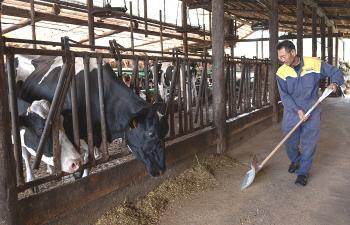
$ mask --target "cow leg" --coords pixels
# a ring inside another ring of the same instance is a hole
[[[25,147],[22,147],[22,156],[24,160],[25,164],[26,172],[26,182],[33,181],[35,179],[32,168],[31,169],[30,162],[30,155],[29,153]]]
[[[84,140],[80,139],[80,147],[81,151],[80,152],[82,153],[83,157],[83,165],[85,165],[88,161],[89,152],[88,150],[88,146],[86,142]],[[89,171],[88,167],[86,170],[85,168],[81,177],[85,177],[88,176],[89,172]],[[94,153],[95,155],[95,150]]]
[[[47,166],[47,173],[52,174],[53,174],[53,172],[52,168],[48,163]]]
[[[22,147],[22,156],[24,160],[26,169],[26,182],[29,182],[34,180],[35,178],[33,171],[30,165],[30,154],[25,147]],[[39,192],[39,188],[36,186],[32,188],[32,190],[34,193],[38,193]]]

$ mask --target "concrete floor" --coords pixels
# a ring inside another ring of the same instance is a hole
[[[171,204],[170,208],[160,219],[160,225],[239,225],[243,224],[270,225],[350,225],[350,122],[350,97],[345,98],[328,98],[322,104],[322,116],[321,135],[312,169],[310,173],[309,184],[304,187],[293,184],[296,178],[294,174],[289,174],[287,170],[289,162],[283,148],[272,157],[263,170],[258,173],[252,186],[243,191],[239,190],[247,169],[251,154],[256,154],[260,163],[267,155],[283,137],[280,130],[280,124],[274,125],[264,131],[238,147],[229,150],[228,154],[243,163],[233,168],[225,168],[217,171],[215,175],[219,183],[218,187],[203,193],[194,194],[191,198]]]

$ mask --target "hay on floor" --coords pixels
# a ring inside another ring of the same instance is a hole
[[[201,162],[196,158],[194,166],[186,170],[177,177],[166,180],[158,187],[147,195],[144,199],[140,200],[134,204],[130,203],[125,203],[121,206],[114,208],[109,211],[96,222],[96,225],[153,225],[157,224],[160,216],[168,207],[169,203],[184,198],[188,198],[191,194],[207,190],[213,188],[218,184],[213,174],[214,174],[215,170],[225,167],[230,167],[238,165],[237,161],[225,155],[210,155]]]

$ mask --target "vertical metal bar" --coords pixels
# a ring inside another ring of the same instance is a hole
[[[205,81],[204,88],[205,88],[204,91],[205,97],[204,95],[205,104],[206,120],[206,124],[208,125],[210,121],[209,120],[209,101],[208,97],[209,93],[209,88],[207,79],[208,79],[207,69],[206,67],[205,74],[205,78],[204,83]],[[225,105],[226,107],[226,104]]]
[[[251,68],[252,64],[250,63],[248,64],[247,77],[247,92],[246,99],[247,97],[246,103],[247,101],[247,111],[249,112],[251,109]]]
[[[80,149],[80,141],[79,128],[78,109],[77,95],[76,88],[76,84],[75,65],[75,58],[73,54],[72,56],[72,63],[73,65],[71,71],[72,75],[71,88],[70,92],[72,104],[72,115],[74,142],[75,146],[77,146],[77,149],[81,154]]]
[[[148,100],[150,94],[149,85],[149,62],[147,57],[145,60],[144,58],[144,67],[145,83],[145,89],[146,99]]]
[[[181,81],[181,77],[179,76],[179,79],[177,79],[176,83],[178,88],[177,89],[178,102],[177,106],[178,118],[179,130],[179,134],[183,134],[183,123],[182,106],[182,96]],[[179,75],[180,75],[181,74],[182,65],[179,65],[181,68],[179,68]]]
[[[133,21],[132,7],[132,3],[130,0],[129,4],[130,14],[130,33],[131,45],[132,53],[134,56],[134,36]]]
[[[160,42],[161,52],[161,56],[163,56],[163,50],[164,52],[163,45],[163,29],[162,16],[162,12],[160,9],[159,13],[160,21]]]
[[[181,74],[182,78],[179,79],[182,80],[182,84],[183,90],[182,88],[183,98],[184,116],[184,132],[187,133],[188,131],[188,102],[189,100],[187,95],[186,80],[188,80],[188,76],[186,76],[186,66],[187,61],[185,60],[183,60],[181,66],[182,73]]]
[[[109,157],[107,145],[107,133],[106,122],[105,111],[104,96],[104,92],[103,73],[103,67],[102,62],[103,64],[102,58],[100,55],[97,59],[97,72],[98,82],[99,102],[100,113],[101,123],[101,128],[102,142],[102,146],[101,144],[102,150],[103,158],[106,162],[107,161]]]
[[[257,108],[260,108],[262,104],[261,101],[262,100],[261,97],[262,82],[260,81],[262,81],[261,70],[262,64],[260,63],[256,66],[258,66],[257,71]]]
[[[187,58],[187,68],[188,86],[188,107],[189,125],[189,130],[192,130],[193,128],[193,121],[192,104],[192,92],[193,88],[197,88],[196,87],[192,87],[192,75],[193,75],[190,68],[190,62]]]
[[[245,64],[242,59],[241,64],[241,76],[239,85],[238,94],[238,98],[237,109],[239,109],[239,113],[241,114],[243,112],[242,107],[242,98],[243,88],[245,69],[246,68]]]
[[[267,95],[267,94],[269,90],[269,65],[267,62],[265,65],[265,76],[264,91],[264,97],[263,95],[264,103],[267,104],[268,104]]]
[[[11,129],[7,94],[5,76],[4,61],[3,57],[4,49],[4,45],[2,37],[0,40],[0,116],[0,174],[0,216],[2,224],[11,225],[21,224],[18,222],[19,218],[17,215],[17,201],[16,180],[13,174],[15,170],[15,161],[12,154],[11,135],[8,131]],[[0,22],[0,36],[1,34],[1,20]],[[0,2],[0,8],[2,3]]]
[[[257,100],[256,102],[257,88],[257,76],[258,64],[256,59],[255,62],[253,66],[254,66],[254,74],[253,87],[252,100],[252,104],[253,108],[257,108],[256,104]]]
[[[203,73],[202,84],[200,88],[201,88],[201,93],[199,102],[200,116],[200,126],[203,127],[204,125],[204,115],[203,111],[204,103],[205,93],[206,77],[207,63],[205,59],[203,69]]]
[[[236,80],[237,74],[237,65],[235,62],[233,65],[233,93],[233,112],[235,117],[237,114],[237,94],[236,85],[237,87],[236,83],[237,79]]]
[[[148,13],[147,6],[147,0],[144,0],[144,20],[145,26],[144,24],[145,28],[145,37],[148,37],[148,22],[147,11]]]
[[[31,11],[30,16],[31,14],[31,18],[32,34],[32,40],[35,41],[36,41],[36,35],[35,20],[35,5],[34,0],[31,0],[30,3]],[[33,44],[33,48],[35,49],[37,48],[36,44]]]
[[[154,60],[153,71],[152,70],[153,74],[154,88],[156,94],[159,94],[158,81],[158,60],[157,58]]]
[[[58,110],[60,102],[60,98],[62,98],[62,91],[65,83],[66,77],[66,75],[69,70],[69,65],[65,62],[62,67],[58,82],[55,91],[48,116],[45,125],[37,150],[37,154],[33,164],[33,169],[38,169],[41,159],[43,152],[43,148],[49,134],[53,121],[56,120],[57,116],[59,110]]]
[[[134,57],[133,60],[133,69],[134,83],[133,81],[134,85],[133,84],[135,92],[138,96],[140,95],[139,80],[139,76],[138,61],[138,57]]]
[[[227,118],[230,118],[232,115],[232,103],[231,105],[232,99],[232,84],[231,69],[230,71],[231,65],[229,59],[229,57],[227,57],[227,61],[226,62],[227,64],[225,68],[226,68],[225,75],[226,73],[226,83],[227,97],[227,101],[228,109]],[[227,108],[226,106],[225,109]]]
[[[14,59],[14,55],[12,54],[8,54],[6,55],[7,61],[7,67],[9,99],[9,103],[11,115],[12,134],[13,138],[14,150],[14,156],[16,163],[17,184],[20,185],[24,184],[23,166],[22,162],[21,147],[21,142],[19,133],[18,110],[15,85],[15,76]]]
[[[85,94],[86,114],[87,130],[88,144],[89,158],[89,162],[93,165],[95,164],[94,151],[93,138],[93,134],[91,116],[91,112],[90,93],[89,75],[90,71],[89,68],[90,58],[88,54],[86,54],[83,59],[84,63],[84,78]]]
[[[198,113],[200,109],[200,105],[202,100],[200,99],[202,99],[203,87],[204,83],[203,82],[204,78],[205,66],[204,67],[205,62],[203,60],[202,64],[202,68],[200,80],[199,88],[197,97],[196,102],[195,117],[194,122],[197,123],[198,117]]]
[[[54,169],[54,173],[57,174],[61,172],[61,147],[59,141],[59,137],[60,119],[60,115],[58,115],[58,119],[57,119],[53,121],[52,130],[53,151]]]

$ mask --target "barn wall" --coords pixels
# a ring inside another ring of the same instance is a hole
[[[163,180],[179,173],[193,162],[195,154],[202,156],[208,153],[215,152],[217,146],[214,142],[215,133],[213,128],[207,128],[207,129],[193,133],[185,137],[167,143],[167,162],[168,170],[164,176],[157,178],[152,178],[148,176],[141,162],[134,160],[121,165],[87,177],[71,184],[66,185],[48,192],[24,199],[19,201],[19,213],[22,220],[21,224],[29,224],[33,225],[38,224],[91,224],[102,215],[104,211],[126,200],[130,201],[146,194],[156,186]],[[247,140],[267,127],[271,125],[272,107],[267,107],[247,115],[228,123],[228,132],[227,136],[229,149]]]

